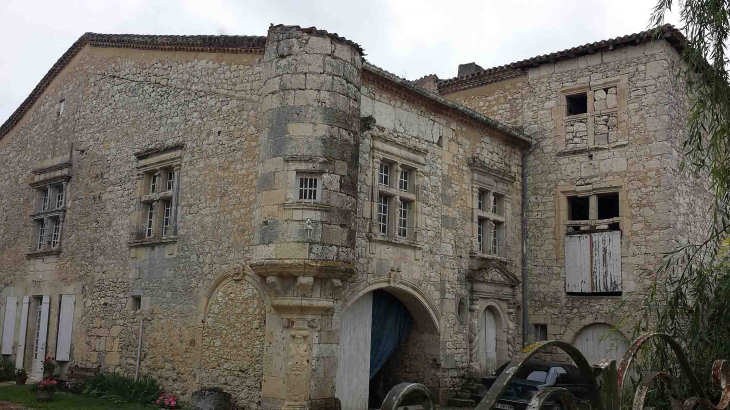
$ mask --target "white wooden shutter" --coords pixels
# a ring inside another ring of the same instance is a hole
[[[566,292],[591,292],[591,288],[592,282],[590,276],[591,272],[590,259],[591,255],[590,246],[590,235],[585,234],[579,235],[570,235],[565,237],[565,256],[566,278]]]
[[[46,355],[46,348],[47,336],[50,302],[50,297],[46,295],[42,296],[41,316],[41,320],[39,336],[39,341],[38,358],[42,362]],[[41,368],[41,378],[42,376],[42,366]]]
[[[621,231],[605,232],[595,233],[591,235],[592,239],[593,263],[592,267],[593,271],[593,292],[621,292]]]
[[[21,320],[19,332],[18,336],[19,338],[17,351],[16,356],[16,368],[21,369],[23,368],[24,360],[25,346],[28,320],[30,300],[30,296],[24,296],[22,303],[21,316]]]
[[[358,299],[346,310],[341,315],[339,354],[339,361],[336,373],[335,388],[335,396],[341,400],[343,409],[354,410],[368,410],[368,404],[370,363],[372,316],[372,299],[373,293],[369,292]]]
[[[61,303],[57,336],[56,353],[56,361],[70,361],[70,352],[72,332],[75,300],[75,295],[61,295]]]
[[[12,353],[15,330],[15,326],[17,307],[17,297],[11,297],[6,297],[5,312],[3,331],[3,335],[1,351],[1,355],[11,355]]]

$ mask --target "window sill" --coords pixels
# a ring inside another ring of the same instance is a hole
[[[584,147],[569,149],[564,149],[556,153],[556,156],[567,156],[583,154],[599,151],[612,149],[624,147],[628,145],[628,141],[623,140],[603,145],[596,145],[588,147]]]
[[[45,250],[31,251],[26,253],[25,255],[27,259],[33,259],[45,257],[47,256],[58,255],[61,253],[62,249],[60,245],[55,248],[49,250]]]
[[[154,237],[135,240],[128,242],[128,246],[131,247],[150,246],[164,244],[175,243],[179,240],[177,236],[166,236],[164,237]]]
[[[371,233],[367,235],[368,240],[372,242],[379,242],[388,243],[405,246],[413,247],[421,250],[424,246],[424,244],[416,241],[405,238],[392,236],[381,234],[375,234]]]
[[[322,202],[307,202],[301,201],[303,202],[298,202],[286,203],[282,204],[282,208],[289,209],[297,209],[318,210],[329,210],[331,207],[331,205],[320,203]]]
[[[489,212],[480,210],[477,209],[477,214],[479,218],[491,220],[503,223],[507,222],[506,221],[505,217],[502,215]]]
[[[66,210],[66,206],[62,206],[64,207],[50,209],[41,211],[38,211],[30,214],[31,219],[39,219],[48,216],[56,216],[62,214],[67,211]]]
[[[509,258],[493,254],[491,254],[475,251],[471,251],[470,253],[470,257],[474,259],[478,259],[493,260],[500,261],[508,263],[512,263],[513,262],[511,258]]]
[[[172,190],[168,190],[168,191],[152,194],[145,195],[141,197],[141,202],[146,203],[153,203],[160,200],[171,200],[173,195],[173,191]]]

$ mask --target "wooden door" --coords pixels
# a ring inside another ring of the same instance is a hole
[[[594,324],[585,328],[579,332],[575,339],[574,346],[578,348],[586,358],[590,364],[596,364],[602,360],[607,359],[612,359],[617,361],[617,366],[628,347],[628,341],[620,332],[613,330],[613,326],[606,324]]]
[[[49,296],[45,295],[39,300],[41,301],[40,305],[36,308],[36,314],[34,318],[36,326],[35,325],[33,360],[33,370],[32,377],[36,380],[43,380],[43,363],[46,352],[46,348],[50,300]]]
[[[336,389],[335,396],[341,400],[342,408],[350,410],[368,410],[371,337],[372,317],[372,291],[362,296],[357,300],[346,310],[342,312],[340,324],[339,361],[336,376]]]
[[[496,369],[496,321],[493,314],[488,307],[483,310],[480,318],[478,339],[479,341],[479,359],[481,374],[483,376],[491,375]]]

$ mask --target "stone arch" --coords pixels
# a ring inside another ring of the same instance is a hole
[[[219,387],[232,394],[238,405],[245,407],[255,407],[260,400],[263,376],[264,340],[268,301],[268,296],[254,277],[236,271],[221,276],[211,287],[202,306],[201,333],[201,348],[199,382],[200,386],[211,387]]]
[[[576,317],[569,323],[565,332],[560,339],[569,343],[573,343],[576,335],[587,326],[596,323],[601,323],[610,325],[620,330],[622,334],[626,335],[631,333],[631,329],[627,327],[625,323],[620,322],[619,318],[611,315],[603,314],[597,313],[599,314],[590,314],[584,317]]]
[[[399,299],[408,309],[411,313],[416,324],[422,331],[429,333],[440,334],[440,313],[428,296],[412,283],[405,281],[392,282],[386,278],[378,281],[370,281],[362,284],[345,299],[340,310],[342,312],[348,308],[358,299],[362,296],[375,290],[382,289],[387,291]]]
[[[479,306],[478,315],[479,320],[478,325],[478,334],[483,331],[483,325],[482,320],[483,316],[487,310],[493,314],[495,320],[496,340],[496,360],[495,369],[510,359],[509,354],[508,338],[509,324],[508,318],[502,305],[496,300],[489,299],[487,300],[481,300],[478,305]],[[482,352],[477,353],[482,355]]]

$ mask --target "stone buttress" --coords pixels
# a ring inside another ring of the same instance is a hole
[[[337,366],[337,333],[332,331],[334,292],[353,273],[358,157],[358,144],[362,50],[355,44],[326,32],[292,26],[272,26],[269,30],[263,62],[263,87],[261,95],[259,173],[254,220],[256,235],[250,266],[255,273],[264,277],[272,292],[273,317],[267,318],[262,404],[263,408],[329,408],[336,405],[334,379]]]

